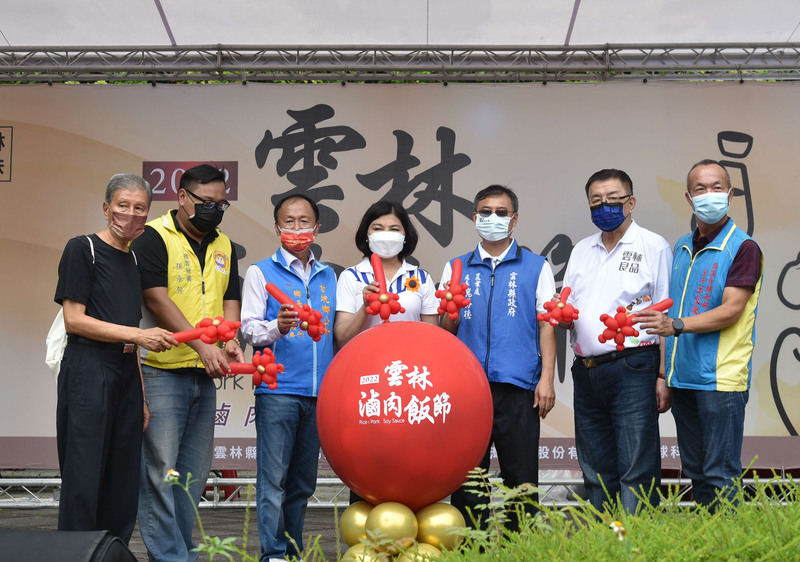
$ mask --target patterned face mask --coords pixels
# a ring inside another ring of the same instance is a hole
[[[282,229],[279,226],[281,243],[291,252],[300,253],[306,250],[314,241],[314,228],[297,230]]]

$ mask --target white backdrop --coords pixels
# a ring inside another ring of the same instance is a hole
[[[612,166],[626,170],[634,180],[637,222],[673,242],[690,228],[691,210],[684,199],[686,171],[693,162],[706,157],[725,160],[742,195],[734,199],[732,214],[739,225],[752,232],[765,254],[765,274],[758,321],[752,390],[746,416],[746,463],[758,452],[761,464],[780,466],[796,461],[797,442],[769,439],[789,436],[800,424],[798,409],[800,366],[800,242],[798,172],[793,159],[800,153],[798,87],[793,84],[712,84],[346,85],[207,85],[203,86],[0,86],[0,187],[4,202],[0,233],[0,258],[4,264],[0,361],[3,390],[0,394],[0,466],[55,466],[55,387],[43,361],[45,335],[58,306],[53,303],[58,261],[65,242],[72,236],[102,229],[101,201],[105,184],[114,172],[142,172],[145,162],[225,161],[238,163],[238,194],[221,227],[244,251],[239,270],[275,251],[271,197],[296,189],[311,194],[325,207],[320,245],[323,260],[345,268],[360,260],[352,239],[361,215],[371,203],[388,194],[409,207],[422,237],[415,256],[438,280],[444,261],[473,247],[478,239],[468,215],[473,194],[490,183],[509,184],[520,196],[519,242],[549,257],[559,281],[572,244],[594,232],[582,186],[595,170]],[[218,467],[251,466],[247,455],[256,435],[247,415],[253,399],[249,381],[230,379],[219,394]],[[544,466],[568,464],[573,434],[569,351],[559,356],[556,407],[542,426]],[[666,465],[677,465],[672,417],[661,416]],[[151,218],[175,206],[170,200],[154,203]],[[554,447],[563,447],[563,458],[553,458]]]

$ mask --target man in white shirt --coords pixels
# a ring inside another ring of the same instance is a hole
[[[639,226],[632,218],[636,202],[631,178],[622,170],[604,169],[590,176],[585,187],[593,223],[602,231],[580,241],[573,249],[566,269],[563,286],[572,289],[569,302],[581,312],[573,324],[561,326],[569,329],[575,358],[572,368],[574,391],[574,414],[577,452],[590,502],[600,510],[606,501],[612,510],[617,499],[625,511],[634,514],[640,506],[640,496],[655,505],[661,472],[658,414],[669,410],[669,394],[664,379],[664,365],[661,338],[640,331],[639,336],[626,338],[620,352],[614,339],[601,344],[599,337],[607,326],[598,319],[604,314],[614,315],[620,305],[630,314],[668,298],[672,258],[671,248],[665,239]]]

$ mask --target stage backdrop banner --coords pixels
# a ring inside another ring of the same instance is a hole
[[[757,457],[756,466],[799,467],[800,389],[800,192],[796,159],[800,151],[800,84],[582,84],[266,85],[250,83],[221,85],[110,85],[0,86],[0,260],[5,263],[0,328],[3,391],[0,395],[0,468],[57,467],[55,440],[56,387],[44,362],[46,333],[59,307],[53,301],[59,259],[68,238],[104,229],[101,201],[109,176],[122,172],[145,174],[157,193],[149,216],[156,217],[175,207],[176,182],[189,164],[206,161],[224,164],[231,175],[230,207],[221,226],[237,245],[241,276],[249,265],[274,253],[278,247],[273,218],[273,202],[288,193],[305,193],[320,203],[322,227],[313,251],[339,271],[360,261],[353,236],[366,207],[381,198],[403,202],[421,235],[414,257],[439,281],[445,261],[473,249],[479,240],[472,222],[472,198],[479,189],[498,182],[515,189],[521,202],[515,237],[521,244],[548,257],[560,288],[569,252],[580,239],[595,233],[583,187],[589,175],[608,166],[628,171],[634,182],[636,222],[674,242],[691,228],[692,211],[684,197],[686,174],[692,163],[704,158],[720,159],[730,172],[736,192],[731,213],[738,225],[753,235],[764,253],[765,267],[745,431],[744,464]],[[256,456],[252,385],[248,376],[237,376],[219,383],[214,467],[253,469]],[[560,331],[555,407],[543,424],[539,454],[543,468],[576,468],[570,365],[573,355]],[[680,466],[672,414],[661,416],[663,466]]]

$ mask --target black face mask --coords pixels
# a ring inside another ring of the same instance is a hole
[[[200,232],[204,234],[210,232],[221,223],[224,211],[219,210],[215,207],[211,209],[206,209],[202,204],[196,203],[194,206],[195,210],[195,214],[189,217],[190,223]]]

